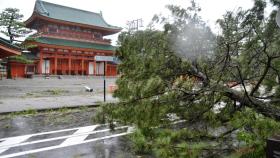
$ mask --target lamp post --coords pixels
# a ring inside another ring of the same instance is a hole
[[[106,61],[104,61],[104,102],[106,102]]]
[[[106,102],[106,62],[112,62],[114,61],[114,57],[112,56],[95,56],[95,61],[103,62],[104,64],[104,75],[103,73],[104,77],[103,75],[104,83],[104,102]]]

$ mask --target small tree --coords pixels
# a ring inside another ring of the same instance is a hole
[[[26,29],[23,22],[21,21],[23,17],[23,15],[19,13],[19,9],[15,8],[8,8],[4,9],[0,14],[0,29],[1,33],[2,33],[9,37],[11,43],[16,39],[14,38],[22,37],[31,32],[30,30]]]

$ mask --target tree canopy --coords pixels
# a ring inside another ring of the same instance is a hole
[[[9,37],[11,44],[16,39],[14,38],[22,37],[31,32],[31,31],[26,28],[25,27],[24,23],[21,21],[23,17],[23,15],[19,13],[19,9],[15,8],[5,8],[0,14],[0,32],[4,34]]]
[[[100,114],[104,120],[111,122],[116,121],[135,126],[136,130],[132,137],[137,152],[151,153],[158,157],[222,157],[226,156],[249,157],[264,157],[266,139],[280,133],[280,109],[279,105],[280,86],[279,81],[280,59],[280,30],[275,22],[276,10],[272,10],[268,18],[263,14],[268,2],[261,0],[255,0],[254,6],[247,10],[239,9],[235,12],[227,11],[222,19],[216,20],[221,29],[221,35],[214,35],[209,28],[199,17],[200,8],[193,1],[192,6],[186,9],[175,6],[168,6],[173,16],[173,20],[157,20],[163,22],[165,31],[150,30],[131,32],[123,32],[119,37],[119,47],[117,54],[121,61],[118,69],[121,77],[117,80],[118,89],[113,95],[119,98],[119,102],[104,105]],[[279,5],[278,1],[271,1],[273,5]]]

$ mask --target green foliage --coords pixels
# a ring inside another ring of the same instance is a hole
[[[275,22],[275,11],[272,11],[269,17],[264,17],[265,2],[261,0],[256,0],[254,6],[248,10],[239,9],[235,12],[227,12],[222,19],[217,21],[223,33],[216,38],[198,15],[200,9],[193,1],[192,6],[186,9],[169,5],[173,18],[171,22],[166,18],[157,16],[153,19],[164,24],[164,31],[148,30],[131,33],[126,31],[120,34],[118,43],[120,46],[116,54],[122,62],[117,69],[121,75],[117,82],[118,88],[113,95],[119,98],[119,102],[103,105],[101,110],[97,116],[103,122],[112,122],[116,121],[134,126],[138,129],[131,137],[137,152],[150,153],[158,157],[221,157],[232,154],[242,157],[263,157],[267,138],[280,133],[279,112],[279,81],[275,80],[279,75],[279,59],[280,32]],[[240,84],[240,91],[229,87],[232,83]],[[185,30],[193,30],[198,33],[196,37]],[[250,86],[253,88],[244,90],[241,86]],[[260,91],[260,86],[265,86],[265,92]],[[267,98],[272,99],[265,102],[259,98]],[[191,58],[182,58],[182,54],[186,55]],[[180,123],[173,122],[178,120],[185,121]],[[173,47],[184,48],[179,50]],[[199,54],[194,57],[195,53]]]
[[[14,61],[15,61],[26,64],[31,64],[34,62],[31,60],[27,59],[25,55],[18,55],[20,56],[15,56],[9,57],[9,60]]]
[[[35,48],[37,48],[39,46],[35,44],[32,44],[32,42],[36,41],[36,37],[28,36],[30,37],[27,37],[23,43],[21,45],[22,48],[29,50]]]
[[[146,154],[150,153],[151,149],[150,150],[151,146],[149,144],[148,140],[146,138],[141,132],[142,131],[136,130],[131,136],[134,148],[133,148],[137,154]]]
[[[27,116],[36,115],[37,114],[37,110],[33,109],[28,109],[26,110],[17,112],[13,112],[8,115],[9,118],[13,118],[19,116]]]
[[[30,30],[26,29],[23,22],[21,21],[23,17],[23,15],[19,13],[19,9],[15,8],[5,8],[0,14],[0,32],[4,34],[10,38],[10,42],[12,43],[13,42],[15,38],[22,37],[31,32]]]

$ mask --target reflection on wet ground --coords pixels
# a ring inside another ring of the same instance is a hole
[[[75,109],[60,111],[55,111],[41,112],[30,115],[23,115],[19,114],[15,115],[0,115],[0,147],[3,142],[2,138],[12,137],[17,136],[42,132],[45,132],[70,128],[88,126],[92,125],[91,119],[95,113],[96,108],[85,108],[83,109]],[[124,158],[137,157],[133,152],[131,148],[131,144],[126,135],[121,137],[116,137],[108,139],[100,140],[94,142],[65,147],[51,150],[43,151],[36,153],[19,156],[17,157],[32,158],[57,158],[117,158]],[[47,142],[40,144],[36,144],[25,146],[11,148],[0,154],[0,157],[4,155],[11,154],[28,150],[37,149],[37,148],[50,146],[61,143],[61,139],[57,141]],[[27,141],[34,141],[42,139],[65,136],[73,134],[73,130],[69,130],[64,132],[44,135],[45,136],[36,136],[32,138],[28,138]],[[91,135],[91,136],[86,139],[91,139],[90,137],[99,137],[99,135]],[[109,133],[114,135],[114,132]],[[109,134],[108,132],[103,134]]]
[[[84,108],[82,109],[68,109],[55,111],[51,111],[39,112],[34,114],[30,114],[24,115],[17,113],[5,115],[0,115],[0,138],[7,137],[22,135],[41,132],[53,130],[57,130],[67,128],[68,128],[91,125],[91,119],[95,113],[95,108]]]
[[[23,156],[20,157],[25,158],[131,158],[138,157],[132,153],[131,150],[130,146],[127,142],[127,138],[125,137],[119,137],[117,138],[109,139],[102,141],[93,142],[93,143],[84,144],[57,149],[49,151],[45,151],[34,154],[27,155]]]

